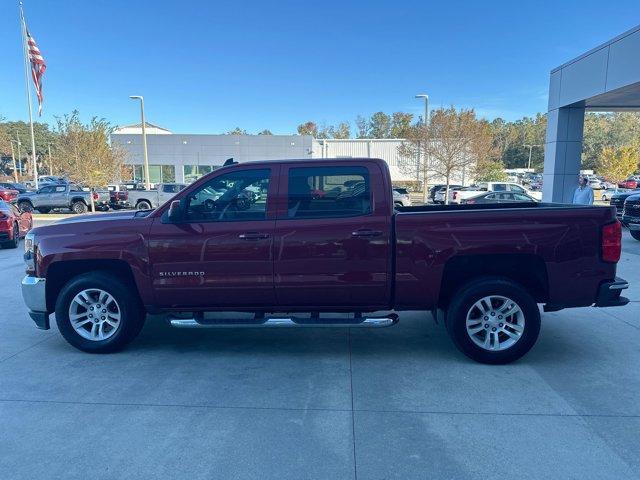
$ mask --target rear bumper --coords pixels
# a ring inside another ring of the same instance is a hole
[[[25,276],[22,281],[21,286],[23,299],[29,311],[30,316],[36,324],[37,328],[46,330],[50,328],[49,321],[49,313],[46,304],[46,282],[44,278]]]
[[[623,289],[627,289],[629,286],[628,282],[617,276],[614,281],[606,282],[602,283],[599,288],[595,304],[593,305],[596,307],[603,307],[622,306],[629,303],[629,299],[620,295]]]

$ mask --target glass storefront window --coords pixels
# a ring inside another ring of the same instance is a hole
[[[184,165],[183,167],[184,177],[185,183],[190,183],[220,167],[215,165]]]
[[[175,182],[175,165],[149,165],[149,169],[150,183],[154,184],[161,183],[168,183]],[[132,165],[128,167],[130,172],[132,172],[133,180],[141,182],[144,182],[144,169],[143,165]],[[123,179],[128,181],[132,177],[128,177]]]

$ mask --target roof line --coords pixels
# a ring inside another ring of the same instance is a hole
[[[613,44],[628,36],[640,31],[640,25],[638,25],[626,31],[613,38],[591,49],[575,58],[564,63],[559,66],[552,69],[551,74],[566,67],[588,56]]]

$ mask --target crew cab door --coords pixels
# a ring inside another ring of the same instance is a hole
[[[54,187],[54,188],[52,193],[50,197],[49,206],[57,208],[65,208],[69,206],[69,196],[68,192],[73,192],[74,186],[58,185]],[[74,187],[79,191],[82,191],[78,187]]]
[[[344,160],[315,167],[290,164],[283,166],[280,175],[280,206],[276,223],[275,264],[275,277],[276,297],[279,306],[306,308],[334,306],[338,309],[371,310],[384,308],[390,304],[391,268],[391,186],[386,184],[382,169],[375,163],[349,162]]]
[[[267,307],[275,304],[273,284],[273,244],[275,221],[275,207],[270,206],[276,184],[272,181],[279,166],[251,168],[242,167],[216,176],[179,196],[183,213],[182,220],[172,223],[166,213],[155,220],[150,231],[149,248],[153,287],[157,305],[161,307],[214,309],[218,307],[230,308]],[[259,188],[262,193],[259,199],[246,193],[249,187]]]

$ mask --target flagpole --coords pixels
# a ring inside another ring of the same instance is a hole
[[[23,9],[22,2],[19,3],[20,9],[21,29],[22,33],[23,47],[24,61],[26,94],[28,106],[32,152],[34,183],[36,190],[38,187],[38,177],[36,157],[35,139],[32,114],[32,106],[30,89],[29,84],[29,65],[27,41],[26,26]]]

